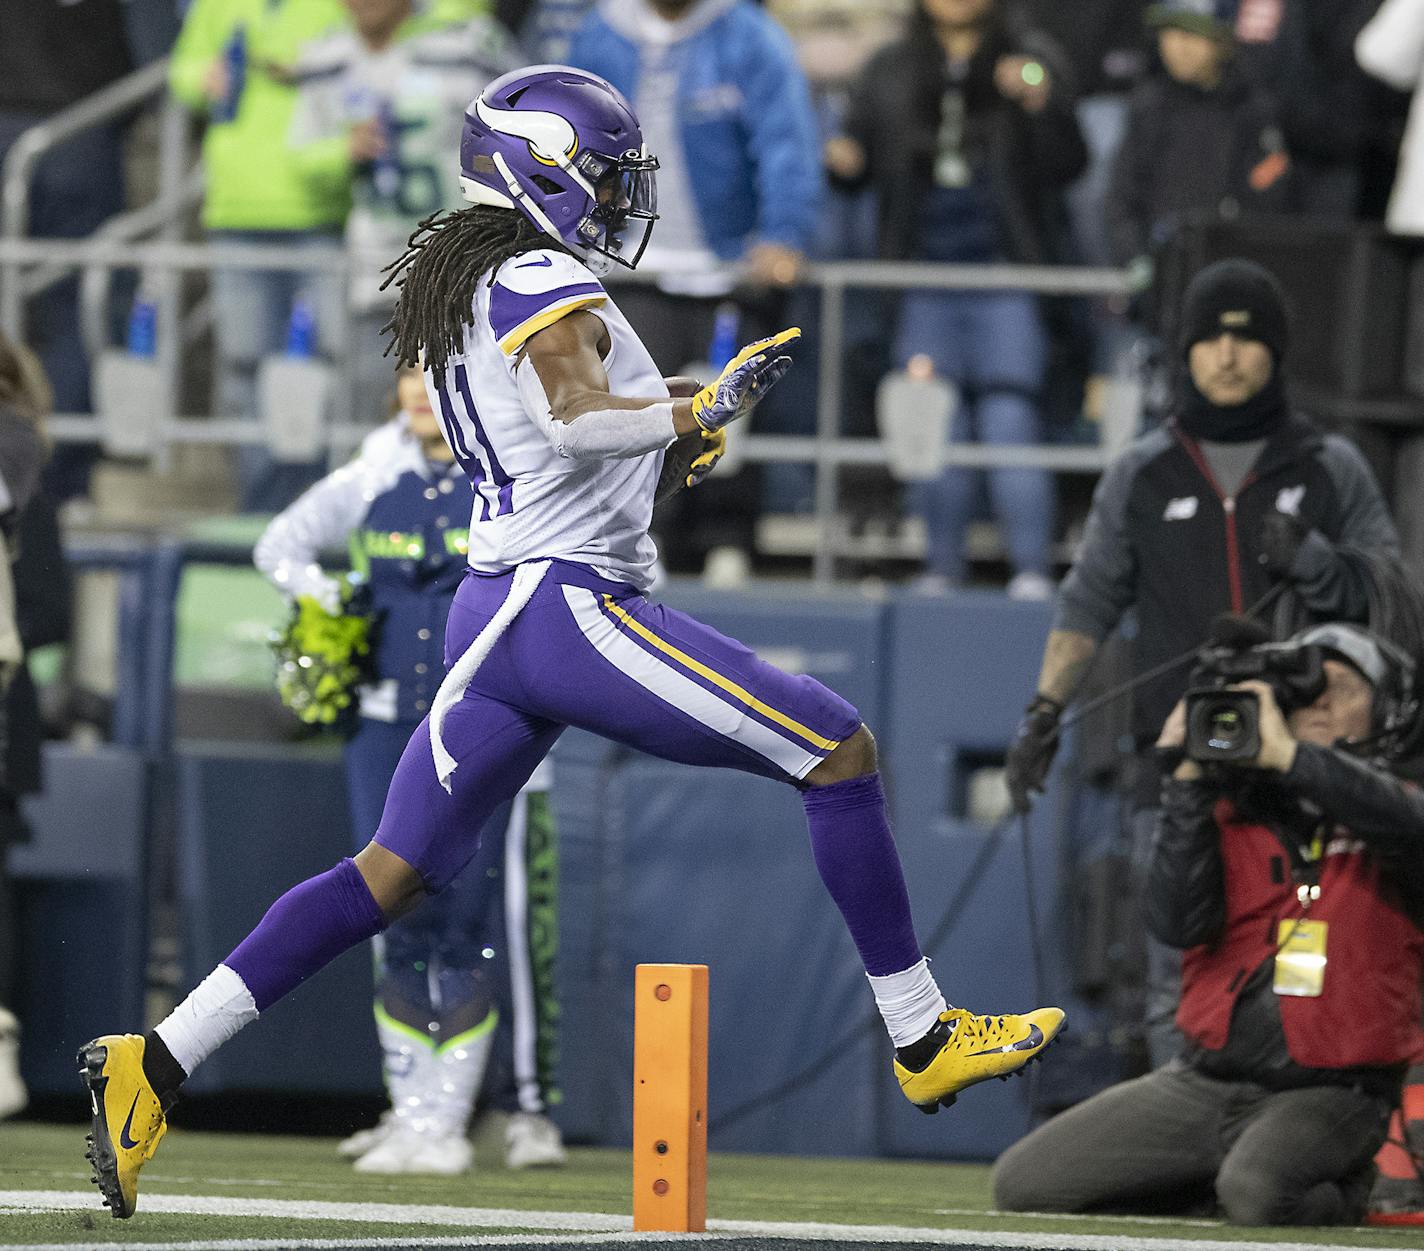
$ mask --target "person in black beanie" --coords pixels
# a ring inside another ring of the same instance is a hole
[[[1172,415],[1165,425],[1136,439],[1106,470],[1096,490],[1078,555],[1059,591],[1036,690],[1007,754],[1007,781],[1016,809],[1027,812],[1034,792],[1042,789],[1058,745],[1060,719],[1099,648],[1129,608],[1135,608],[1138,630],[1132,649],[1132,671],[1144,679],[1131,694],[1133,859],[1140,867],[1156,814],[1161,781],[1151,749],[1168,714],[1186,688],[1188,662],[1146,679],[1145,675],[1203,644],[1220,613],[1247,613],[1283,581],[1289,591],[1271,612],[1275,635],[1282,638],[1311,621],[1363,620],[1369,607],[1346,547],[1397,554],[1399,539],[1375,480],[1358,449],[1342,436],[1324,433],[1289,406],[1285,373],[1290,319],[1281,287],[1266,269],[1234,257],[1206,266],[1190,282],[1177,323],[1180,354]],[[1155,1067],[1171,1058],[1180,1040],[1171,1019],[1176,999],[1176,952],[1149,944],[1145,1016],[1149,1054]]]

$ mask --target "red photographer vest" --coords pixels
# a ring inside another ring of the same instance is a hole
[[[1320,897],[1305,909],[1298,900],[1289,857],[1280,841],[1267,827],[1238,820],[1229,801],[1216,805],[1226,896],[1226,928],[1214,943],[1194,947],[1184,953],[1182,993],[1176,1020],[1184,1034],[1206,1050],[1224,1048],[1236,998],[1252,973],[1275,953],[1280,921],[1306,917],[1328,923],[1327,961],[1322,994],[1316,997],[1277,997],[1284,1035],[1292,1060],[1307,1068],[1392,1067],[1424,1059],[1420,982],[1424,959],[1424,933],[1401,911],[1390,884],[1381,882],[1378,862],[1341,827],[1336,827],[1319,864]]]

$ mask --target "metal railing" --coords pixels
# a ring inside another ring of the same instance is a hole
[[[834,580],[840,469],[844,466],[887,466],[890,457],[879,439],[841,437],[844,405],[842,362],[845,346],[845,307],[848,293],[857,290],[1031,290],[1046,294],[1096,296],[1129,294],[1132,289],[1126,272],[1108,269],[866,262],[823,263],[808,267],[802,282],[820,290],[820,328],[816,434],[812,436],[750,434],[740,441],[745,460],[758,463],[809,463],[815,467],[815,513],[826,540],[813,553],[813,577],[822,583]],[[46,264],[95,269],[138,269],[149,281],[177,284],[178,273],[218,268],[328,272],[345,278],[352,264],[344,248],[292,251],[279,246],[164,242],[130,243],[104,237],[74,241],[0,238],[0,267],[11,270]],[[964,443],[944,448],[944,464],[971,467],[1030,466],[1071,473],[1099,473],[1131,434],[1131,428],[1103,424],[1098,444],[1006,446]],[[249,420],[176,414],[170,405],[155,420],[160,446],[193,443],[237,445],[264,443],[264,426]],[[93,417],[61,413],[50,424],[57,439],[97,442],[98,431]],[[173,344],[170,354],[160,349],[159,362],[175,376],[167,395],[177,395],[177,302],[160,319],[159,341]],[[361,423],[336,421],[326,427],[327,446],[334,452],[349,451],[370,428]],[[349,412],[353,371],[337,360],[337,384],[348,388],[340,410]],[[349,349],[351,337],[343,325],[334,340]]]
[[[276,246],[180,242],[185,220],[201,196],[201,173],[187,161],[185,111],[166,94],[167,60],[145,67],[21,134],[0,168],[0,330],[20,335],[25,299],[77,270],[83,273],[81,324],[91,358],[107,345],[109,292],[115,271],[138,270],[141,290],[157,304],[156,357],[163,383],[155,420],[156,462],[165,465],[171,447],[195,443],[241,446],[267,441],[260,422],[176,412],[183,349],[194,328],[192,317],[184,328],[182,273],[220,268],[325,272],[344,282],[353,270],[353,260],[342,247],[295,252]],[[887,466],[890,457],[879,439],[841,437],[845,402],[842,360],[846,345],[846,297],[855,290],[1029,290],[1048,295],[1113,296],[1132,292],[1126,271],[1042,266],[929,264],[858,261],[810,265],[801,281],[820,290],[819,363],[815,436],[749,433],[738,441],[744,458],[755,463],[808,463],[814,467],[814,508],[822,540],[813,554],[813,575],[823,583],[833,579],[837,554],[840,469],[850,466]],[[151,203],[115,218],[87,240],[25,238],[34,172],[42,155],[77,134],[161,97],[159,193]],[[963,443],[944,448],[943,464],[970,467],[1030,466],[1071,473],[1098,473],[1131,435],[1130,422],[1102,422],[1098,444],[1005,446]],[[340,300],[343,322],[331,337],[348,357],[335,362],[336,406],[339,412],[355,412],[349,308]],[[62,441],[101,442],[102,429],[94,416],[58,413],[49,423],[52,436]],[[347,453],[370,428],[361,422],[333,421],[323,431],[330,455]],[[636,273],[622,281],[654,281]]]

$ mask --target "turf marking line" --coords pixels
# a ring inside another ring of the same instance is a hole
[[[1042,1251],[1047,1245],[1058,1251],[1358,1251],[1359,1245],[1193,1239],[1044,1232],[1040,1233],[819,1223],[708,1220],[707,1234],[631,1233],[631,1217],[621,1215],[473,1208],[444,1205],[371,1204],[200,1196],[146,1195],[143,1211],[179,1215],[212,1215],[457,1226],[472,1230],[493,1227],[567,1231],[559,1241],[590,1243],[684,1241],[733,1236],[824,1241],[933,1244]],[[179,1244],[187,1251],[277,1251],[281,1248],[392,1248],[422,1246],[468,1246],[474,1239],[467,1237],[416,1238],[215,1240],[208,1242],[43,1244],[43,1251],[76,1251],[89,1246],[108,1251],[121,1244],[125,1251],[173,1251]],[[0,1216],[5,1212],[104,1211],[97,1195],[70,1191],[10,1191],[0,1191]],[[550,1242],[545,1235],[492,1235],[479,1238],[480,1245],[539,1246]]]

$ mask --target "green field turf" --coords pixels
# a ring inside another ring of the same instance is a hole
[[[184,1243],[230,1239],[355,1241],[410,1238],[425,1245],[474,1245],[483,1237],[526,1233],[532,1245],[565,1245],[568,1235],[598,1234],[602,1246],[628,1225],[631,1165],[628,1152],[577,1148],[565,1169],[511,1172],[494,1163],[480,1168],[478,1159],[499,1160],[494,1138],[478,1136],[476,1173],[456,1179],[359,1177],[335,1155],[335,1140],[172,1131],[145,1173],[139,1212],[131,1221],[115,1221],[101,1208],[82,1155],[83,1132],[75,1128],[13,1122],[0,1127],[0,1245]],[[906,1229],[982,1231],[987,1239],[1010,1232],[1033,1235],[1024,1245],[1046,1248],[1075,1245],[1076,1235],[1107,1235],[1115,1246],[1136,1238],[1283,1242],[1381,1248],[1424,1247],[1424,1230],[1247,1230],[1200,1222],[1000,1216],[989,1212],[988,1169],[979,1166],[910,1161],[820,1159],[713,1154],[709,1168],[709,1226],[722,1246],[765,1244],[785,1249],[797,1232],[718,1226],[718,1222],[819,1223]],[[843,1236],[834,1246],[850,1246],[895,1236],[882,1228],[863,1243]],[[213,1209],[200,1213],[155,1211],[176,1204]],[[248,1212],[224,1211],[235,1199],[253,1206]],[[16,1192],[44,1192],[29,1200]],[[45,1210],[18,1210],[26,1203]]]

